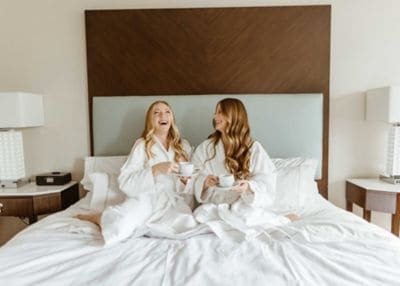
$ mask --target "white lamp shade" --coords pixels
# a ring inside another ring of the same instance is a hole
[[[366,119],[370,121],[381,121],[389,123],[400,123],[400,86],[390,86],[369,90],[367,91],[366,96],[367,107],[366,112]]]
[[[22,133],[19,131],[4,131],[0,133],[0,180],[17,180],[25,177],[25,172],[24,157],[23,146]]]
[[[30,93],[18,92],[0,92],[0,128],[20,128],[29,127],[40,126],[44,125],[43,100],[41,95],[34,94]]]

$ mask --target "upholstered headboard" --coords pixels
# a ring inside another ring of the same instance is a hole
[[[243,101],[248,112],[252,137],[261,142],[269,154],[273,158],[303,157],[316,158],[322,163],[322,123],[323,113],[322,94],[315,94],[289,95],[277,94],[273,95],[219,95],[155,96],[107,97],[96,97],[93,102],[93,127],[94,155],[124,155],[128,154],[135,140],[140,137],[144,124],[145,113],[152,102],[160,99],[168,101],[175,111],[177,124],[183,137],[188,140],[195,147],[204,140],[213,132],[211,121],[215,110],[215,106],[218,101],[228,96],[238,98]],[[323,171],[319,168],[316,178],[320,179]]]
[[[330,42],[330,6],[289,6],[285,7],[210,8],[196,9],[163,9],[86,11],[86,31],[89,101],[92,153],[107,154],[114,152],[109,149],[113,139],[117,153],[125,152],[143,125],[143,121],[133,120],[131,112],[145,114],[144,106],[155,98],[163,98],[172,104],[178,116],[182,116],[181,130],[195,145],[207,130],[192,135],[188,133],[193,128],[189,123],[196,125],[199,120],[185,120],[202,106],[205,127],[210,123],[210,114],[219,98],[237,94],[242,98],[248,108],[254,136],[259,137],[272,157],[292,156],[291,146],[300,145],[309,147],[322,156],[320,178],[318,182],[320,193],[327,198],[328,156]],[[121,134],[111,140],[97,134],[97,127],[118,122],[122,122],[122,126],[107,129],[109,133]],[[318,102],[321,109],[315,113],[307,112],[307,107],[301,105],[302,100],[307,105],[309,100]],[[266,117],[259,119],[260,110],[253,112],[253,106],[260,109],[272,107],[274,113],[269,110]],[[130,96],[155,96],[150,98],[140,97],[140,103],[132,103]],[[257,124],[266,121],[267,132],[259,132]],[[309,139],[321,143],[315,149],[305,142]],[[285,133],[289,126],[295,127],[293,132]],[[117,120],[114,112],[125,114]],[[134,106],[128,107],[121,97]],[[135,129],[123,129],[131,124]],[[306,154],[302,156],[317,157],[313,154]],[[268,126],[269,123],[282,124],[275,126]],[[302,130],[296,125],[308,126]],[[310,132],[319,129],[320,133]]]

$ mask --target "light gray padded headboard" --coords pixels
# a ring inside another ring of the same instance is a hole
[[[98,156],[115,155],[125,155],[129,153],[133,143],[140,136],[144,126],[145,115],[150,104],[156,100],[165,100],[171,105],[175,113],[176,121],[182,136],[195,146],[207,138],[213,131],[212,120],[216,104],[220,100],[227,97],[239,98],[245,104],[249,117],[252,137],[262,143],[271,158],[305,157],[310,158],[318,158],[321,166],[323,137],[323,94],[274,94],[224,95],[147,96],[99,97],[93,97],[93,133],[94,155]],[[320,178],[322,172],[320,167],[316,179]]]

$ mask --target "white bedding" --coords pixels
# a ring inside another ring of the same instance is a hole
[[[269,238],[263,237],[240,243],[220,239],[212,234],[201,235],[185,240],[176,240],[142,237],[128,240],[104,248],[101,235],[97,228],[92,224],[72,218],[73,214],[84,211],[85,199],[63,212],[52,215],[25,229],[0,249],[0,285],[190,285],[377,285],[400,285],[400,240],[388,232],[368,223],[354,215],[336,207],[318,196],[306,209],[301,210],[302,220],[283,226]]]

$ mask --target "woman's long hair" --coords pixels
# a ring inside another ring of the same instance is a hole
[[[155,106],[160,103],[166,105],[171,111],[172,117],[172,121],[167,137],[167,141],[170,147],[173,147],[175,152],[174,159],[176,162],[183,161],[188,161],[189,157],[187,153],[184,151],[182,141],[177,127],[175,121],[175,117],[171,107],[166,101],[159,100],[152,103],[149,108],[146,114],[145,125],[144,129],[141,136],[145,141],[145,151],[149,160],[151,158],[155,155],[151,151],[152,146],[156,143],[153,136],[155,129],[152,122],[152,118],[154,111]]]
[[[225,152],[225,166],[230,173],[234,175],[236,179],[248,179],[250,172],[250,159],[251,155],[250,150],[254,141],[250,136],[250,128],[249,126],[247,112],[243,103],[238,99],[230,98],[226,98],[218,102],[217,107],[219,107],[223,115],[227,121],[225,128],[225,136],[222,136],[221,132],[217,130],[208,137],[213,141],[214,153],[210,160],[214,158],[216,154],[216,146],[219,141],[222,140]],[[213,125],[215,129],[215,122],[213,119]]]

